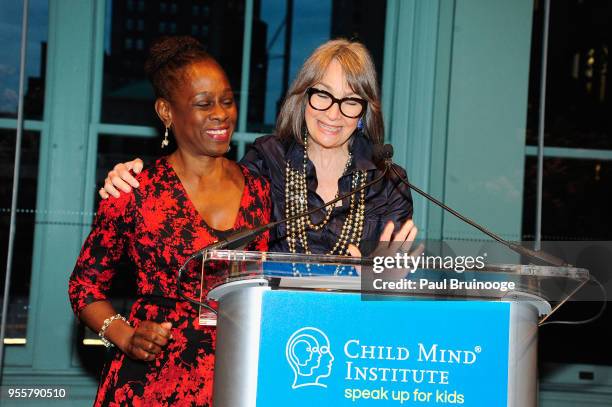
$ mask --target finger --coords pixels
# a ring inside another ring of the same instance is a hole
[[[132,339],[132,341],[127,350],[127,355],[134,359],[147,361],[148,360],[152,360],[154,357],[154,355],[150,353],[138,346],[134,344]]]
[[[405,241],[409,235],[409,234],[414,227],[414,224],[412,220],[407,220],[402,226],[399,230],[394,237],[393,241]]]
[[[420,243],[417,247],[417,248],[413,250],[410,254],[411,257],[417,257],[424,253],[425,247],[423,243]]]
[[[144,165],[142,160],[138,158],[136,158],[136,159],[132,161],[133,165],[132,169],[135,174],[139,174],[142,170]]]
[[[118,198],[120,197],[120,193],[115,187],[112,183],[108,177],[105,181],[104,186],[104,190],[109,194],[116,198]]]
[[[355,245],[351,244],[349,244],[347,248],[348,254],[353,257],[360,257],[362,256],[360,251]]]
[[[406,240],[410,242],[414,242],[418,233],[418,229],[415,225],[410,231],[409,235],[407,236]]]
[[[119,174],[115,172],[113,175],[109,175],[109,178],[112,183],[115,187],[116,188],[121,191],[127,193],[131,192],[131,187]]]
[[[168,322],[164,322],[160,325],[165,329],[168,330],[169,335],[168,338],[168,339],[172,340],[173,338],[171,331],[172,325],[172,323]]]
[[[147,323],[142,323],[141,325],[135,334],[144,338],[148,341],[152,342],[160,346],[165,346],[170,338],[170,330],[165,328],[160,324],[148,321],[144,321]],[[163,325],[167,327],[172,325],[166,321]]]
[[[136,337],[135,337],[133,343],[134,341],[135,347],[136,346],[141,349],[148,353],[155,355],[161,352],[162,348],[161,346],[152,341],[148,340],[148,338],[138,336]]]
[[[100,188],[100,190],[98,192],[101,198],[104,199],[108,199],[110,195],[106,192],[104,188]]]
[[[110,177],[114,184],[118,186],[118,182],[120,181],[124,183],[133,187],[137,188],[139,185],[138,181],[135,178],[130,171],[130,167],[122,164],[117,164],[114,171],[119,178]],[[131,192],[129,191],[123,191],[126,192]]]
[[[379,240],[381,242],[387,242],[391,241],[391,238],[393,233],[394,227],[394,223],[390,220],[384,227]]]

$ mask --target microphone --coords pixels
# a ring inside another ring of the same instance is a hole
[[[399,180],[423,197],[473,227],[505,246],[516,253],[541,261],[553,266],[570,266],[565,261],[555,256],[540,250],[537,251],[529,249],[521,245],[507,241],[498,235],[490,231],[483,226],[468,218],[412,184],[392,165],[393,148],[391,144],[387,144],[381,147],[381,156],[385,161],[385,165],[392,170]]]

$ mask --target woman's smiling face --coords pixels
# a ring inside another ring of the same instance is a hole
[[[309,143],[314,143],[318,146],[328,149],[341,147],[349,140],[356,128],[359,118],[350,118],[345,116],[341,113],[339,105],[335,102],[328,110],[320,111],[313,108],[306,101],[305,116],[305,120],[308,131],[310,135]],[[349,97],[361,97],[351,89],[341,66],[335,59],[328,66],[321,80],[312,86],[318,89],[323,90],[328,92],[338,99]]]
[[[226,153],[237,121],[237,109],[231,88],[225,73],[214,61],[201,61],[186,66],[182,74],[182,79],[179,84],[172,92],[172,99],[170,106],[173,131],[177,140],[179,147],[197,155],[219,156]]]

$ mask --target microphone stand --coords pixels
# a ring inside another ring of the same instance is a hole
[[[525,247],[508,241],[477,223],[461,214],[412,184],[401,175],[395,167],[391,166],[391,169],[400,180],[400,181],[419,194],[451,214],[468,224],[517,253],[548,264],[554,266],[571,266],[563,260],[545,252],[532,250]]]

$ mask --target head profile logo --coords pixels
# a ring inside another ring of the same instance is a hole
[[[317,386],[327,388],[326,384],[321,382],[322,379],[330,376],[334,358],[331,352],[330,343],[326,334],[317,328],[311,327],[304,327],[293,333],[288,340],[286,346],[286,357],[289,364],[294,373],[294,378],[292,386],[293,389],[309,386]]]

